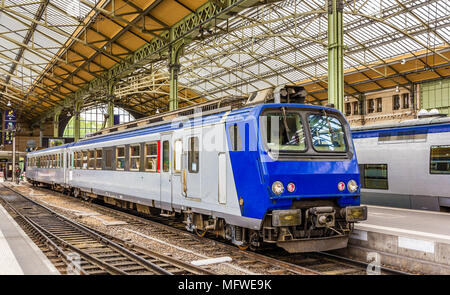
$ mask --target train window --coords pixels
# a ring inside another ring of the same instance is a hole
[[[182,164],[181,166],[182,152],[182,141],[179,139],[174,142],[174,172],[180,172],[181,170]]]
[[[95,169],[95,152],[94,150],[90,150],[89,152],[88,150],[89,157],[88,164],[88,168],[91,169]]]
[[[164,172],[168,172],[169,171],[170,163],[169,141],[164,141],[163,144],[163,170]]]
[[[308,118],[312,139],[313,148],[319,152],[345,152],[347,148],[346,147],[346,143],[344,135],[344,131],[342,126],[339,120],[335,117],[319,114],[310,114]]]
[[[86,151],[82,151],[82,169],[87,169],[88,167],[88,152]]]
[[[361,164],[360,166],[361,186],[362,188],[373,189],[388,189],[388,168],[387,164]]]
[[[430,151],[430,174],[450,174],[450,145],[444,145],[440,146],[431,146]]]
[[[262,116],[260,118],[260,124],[262,132],[262,136],[270,152],[277,153],[280,151],[287,152],[301,152],[306,150],[305,135],[300,114],[297,112],[287,111],[283,108],[282,112],[281,110],[267,112]]]
[[[145,169],[146,171],[155,172],[157,171],[157,150],[158,146],[156,142],[154,143],[149,143],[145,144]]]
[[[113,150],[111,149],[106,149],[104,150],[105,158],[105,170],[106,168],[108,170],[113,169]]]
[[[199,169],[199,142],[198,137],[191,137],[189,138],[188,155],[188,169],[190,173],[198,173]]]
[[[237,124],[232,124],[234,125],[229,126],[228,131],[229,129],[229,134],[231,150],[234,151],[241,151],[242,149],[242,142],[239,127]]]
[[[68,168],[72,168],[73,167],[73,163],[72,159],[73,159],[72,153],[69,154],[69,159]]]
[[[130,170],[137,171],[139,171],[140,167],[140,145],[133,145],[129,147],[130,161]]]
[[[79,150],[77,153],[76,151],[76,168],[81,169],[82,167],[82,154]]]
[[[101,169],[102,167],[102,151],[103,150],[99,149],[95,151],[96,153],[96,164],[95,168],[97,169]]]
[[[116,169],[120,170],[124,170],[125,166],[125,147],[121,146],[123,147],[117,147],[116,150]]]

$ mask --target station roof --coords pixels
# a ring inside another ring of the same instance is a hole
[[[183,25],[196,30],[187,38],[183,35],[186,45],[182,54],[179,93],[181,106],[226,96],[246,96],[251,92],[284,84],[303,84],[309,93],[308,100],[318,104],[327,99],[327,14],[326,1],[306,0],[263,1],[269,4],[255,5],[261,2],[248,0],[232,1],[236,6],[224,16],[214,11],[195,23],[190,21],[201,17],[207,8],[223,7],[225,1],[213,0],[33,0],[3,0],[0,14],[0,106],[6,107],[8,99],[24,119],[33,122],[51,114],[56,108],[67,107],[66,102],[82,96],[87,105],[106,100],[105,79],[118,81],[116,88],[116,104],[139,114],[148,115],[168,109],[168,53],[160,50],[173,43],[167,42],[169,29]],[[348,0],[344,7],[344,42],[346,46],[344,61],[346,95],[356,96],[360,93],[398,86],[405,87],[413,83],[450,76],[450,7],[446,0]],[[145,58],[135,59],[145,54]],[[212,15],[220,17],[205,18]]]

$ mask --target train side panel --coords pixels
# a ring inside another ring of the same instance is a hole
[[[363,203],[378,205],[385,205],[405,208],[429,210],[439,211],[441,206],[450,206],[450,186],[449,175],[443,174],[430,174],[430,148],[433,146],[446,145],[450,145],[450,132],[432,132],[423,135],[419,138],[411,140],[402,140],[380,141],[378,136],[364,137],[355,136],[354,141],[358,159],[360,165],[367,164],[387,164],[388,189],[379,189],[361,188]]]

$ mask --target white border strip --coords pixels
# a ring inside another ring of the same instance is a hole
[[[444,240],[450,242],[450,236],[448,235],[437,234],[424,232],[409,230],[397,228],[382,226],[367,224],[359,224],[357,225],[359,230],[367,230],[367,228],[371,229],[388,231],[394,234],[399,233],[408,234],[433,239],[439,239]]]

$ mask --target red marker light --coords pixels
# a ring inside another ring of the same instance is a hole
[[[345,183],[343,182],[339,182],[338,185],[338,189],[339,191],[343,191],[345,188]]]
[[[287,186],[288,193],[289,192],[291,193],[295,191],[295,184],[291,182],[291,184],[290,182]]]

